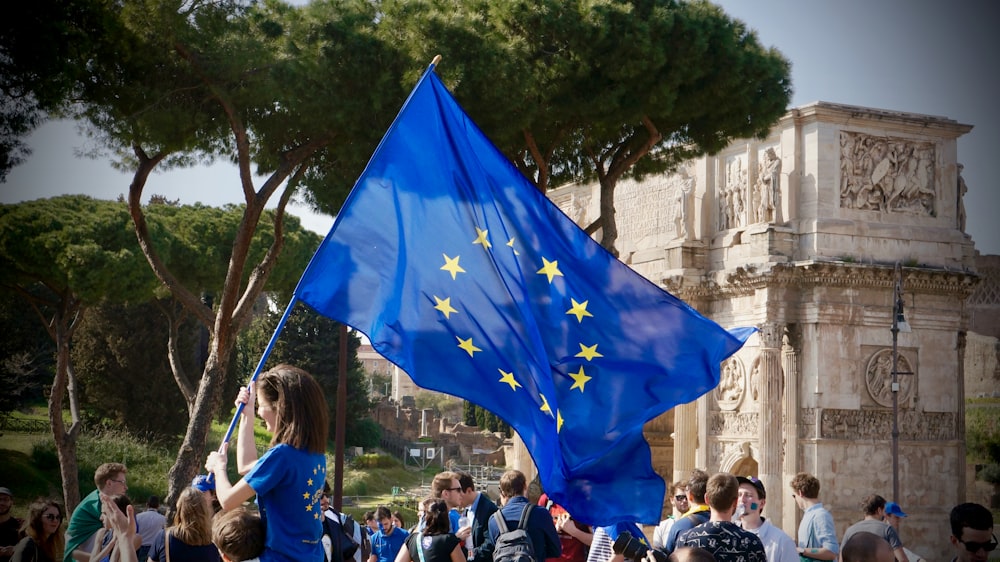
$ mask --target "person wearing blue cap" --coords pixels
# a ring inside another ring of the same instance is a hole
[[[863,520],[848,527],[840,544],[845,544],[854,535],[860,532],[868,532],[886,540],[892,548],[895,559],[899,562],[910,562],[903,548],[903,544],[894,528],[888,524],[884,522],[886,501],[881,495],[871,494],[862,500],[861,507],[864,514]]]
[[[885,521],[896,530],[897,534],[901,535],[900,525],[901,519],[908,516],[897,503],[891,501],[886,503],[885,510]],[[904,550],[909,562],[926,562],[926,560],[922,557],[908,548],[904,546]]]

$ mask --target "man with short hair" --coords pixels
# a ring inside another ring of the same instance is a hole
[[[15,547],[22,537],[21,532],[22,520],[12,516],[13,500],[13,495],[10,489],[6,487],[0,487],[0,562],[8,562],[14,553]]]
[[[909,562],[907,556],[904,551],[902,542],[893,527],[884,522],[886,501],[882,496],[875,494],[867,495],[862,501],[861,508],[864,515],[863,520],[848,527],[840,544],[845,544],[855,534],[859,532],[867,532],[883,538],[887,541],[892,548],[895,558],[899,562]]]
[[[391,510],[384,506],[378,506],[375,515],[381,526],[381,530],[375,533],[371,540],[371,554],[368,562],[394,562],[396,557],[409,534],[406,530],[394,527]]]
[[[671,506],[671,513],[663,520],[659,523],[653,533],[652,546],[657,549],[663,549],[671,527],[690,507],[687,496],[687,484],[682,481],[676,481],[671,488],[672,492],[669,498],[669,502]]]
[[[708,551],[702,548],[696,547],[678,547],[669,557],[669,562],[716,562],[716,558]],[[648,556],[645,560],[649,560]]]
[[[462,509],[466,510],[470,528],[469,532],[472,539],[472,550],[467,553],[468,560],[475,562],[492,562],[492,552],[486,548],[486,537],[488,530],[488,523],[490,516],[498,510],[497,505],[488,497],[475,489],[475,484],[471,475],[462,471],[457,471],[459,485],[462,489],[461,496]],[[458,537],[467,541],[466,534]]]
[[[737,523],[745,530],[757,535],[764,547],[768,562],[800,562],[795,543],[785,532],[762,517],[762,511],[766,503],[766,491],[762,482],[755,477],[736,477],[739,484],[739,502],[744,508],[744,512]]]
[[[451,528],[451,532],[457,535],[459,530],[459,523],[460,515],[458,510],[462,505],[463,496],[461,486],[458,479],[458,474],[451,471],[444,471],[435,475],[431,485],[431,491],[432,497],[441,499],[445,502],[449,509],[449,517]]]
[[[110,496],[125,495],[128,489],[126,477],[127,469],[125,465],[120,463],[104,463],[98,467],[95,472],[94,481],[97,488],[85,497],[72,513],[66,533],[66,540],[64,562],[70,562],[74,560],[88,561],[93,548],[93,540],[97,531],[103,527],[100,517],[101,513],[100,493]],[[135,549],[140,548],[142,539],[136,534],[135,541]]]
[[[138,550],[137,557],[140,562],[146,562],[148,554],[154,540],[159,533],[163,531],[165,524],[166,517],[158,511],[160,504],[159,498],[155,495],[150,495],[146,503],[146,509],[135,515],[136,528],[142,544]]]
[[[800,472],[794,476],[790,484],[795,503],[804,513],[798,529],[798,552],[801,557],[822,560],[835,560],[839,553],[839,545],[837,541],[835,527],[832,515],[826,510],[818,499],[820,488],[820,482],[816,477],[808,473]]]
[[[951,562],[985,562],[989,557],[989,553],[996,549],[998,542],[993,530],[994,523],[992,513],[982,505],[974,503],[963,503],[954,507],[950,513],[950,524],[951,532],[950,541],[955,549],[956,555]]]
[[[739,492],[739,483],[736,477],[727,473],[720,473],[711,477],[706,486],[705,498],[710,508],[710,520],[680,534],[677,540],[676,546],[695,546],[703,548],[711,552],[719,562],[767,562],[767,555],[758,536],[742,529],[731,521],[737,508]]]
[[[893,550],[887,541],[882,537],[866,531],[858,531],[849,538],[845,538],[840,556],[841,562],[894,562]]]
[[[683,532],[691,529],[709,520],[709,508],[705,503],[706,486],[710,476],[704,470],[694,469],[687,483],[687,497],[690,507],[671,527],[664,542],[663,551],[668,554],[672,552],[675,547],[678,535]]]
[[[525,530],[532,543],[535,562],[542,562],[547,558],[554,558],[561,555],[561,547],[558,535],[550,515],[544,508],[531,504],[526,496],[527,482],[524,474],[517,470],[508,470],[501,477],[499,483],[502,507],[489,519],[487,540],[491,553],[501,533],[497,518],[502,517],[508,530],[513,531],[517,528],[523,513],[528,510]]]

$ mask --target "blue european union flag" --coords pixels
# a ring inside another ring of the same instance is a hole
[[[421,79],[380,144],[299,283],[295,296],[324,314],[366,333],[376,350],[408,373],[419,386],[465,398],[499,415],[518,432],[535,461],[546,493],[575,517],[594,526],[625,521],[658,522],[665,485],[652,469],[650,449],[641,432],[644,423],[678,404],[689,402],[718,385],[720,362],[740,348],[753,329],[739,329],[732,334],[622,264],[580,229],[540,192],[497,150],[464,112],[433,72],[433,64]]]

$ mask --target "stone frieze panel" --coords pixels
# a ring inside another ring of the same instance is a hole
[[[893,415],[891,411],[879,410],[862,410],[822,409],[819,436],[826,439],[875,440],[890,440],[893,422]],[[950,412],[926,412],[907,411],[899,413],[898,422],[901,440],[944,441],[957,439],[957,426],[955,414]]]
[[[922,142],[896,137],[870,135],[858,132],[840,131],[840,163],[841,171],[840,204],[841,208],[876,211],[882,213],[907,213],[922,216],[935,216],[937,195],[936,182],[936,148],[933,142]]]
[[[757,412],[709,412],[708,431],[709,435],[731,437],[756,437],[759,433],[759,416]]]
[[[881,349],[871,356],[867,365],[865,375],[865,383],[869,394],[875,403],[884,407],[892,407],[892,380],[893,362],[891,349]],[[897,365],[896,370],[899,389],[897,400],[899,407],[904,407],[909,404],[914,391],[916,374],[909,361],[903,353],[897,350]]]

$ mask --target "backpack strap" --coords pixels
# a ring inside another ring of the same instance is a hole
[[[518,529],[527,529],[527,523],[533,506],[531,503],[527,503],[524,507],[521,514],[518,524]]]
[[[502,514],[502,510],[498,510],[492,515],[497,524],[499,531],[499,536],[509,532],[506,522]]]

